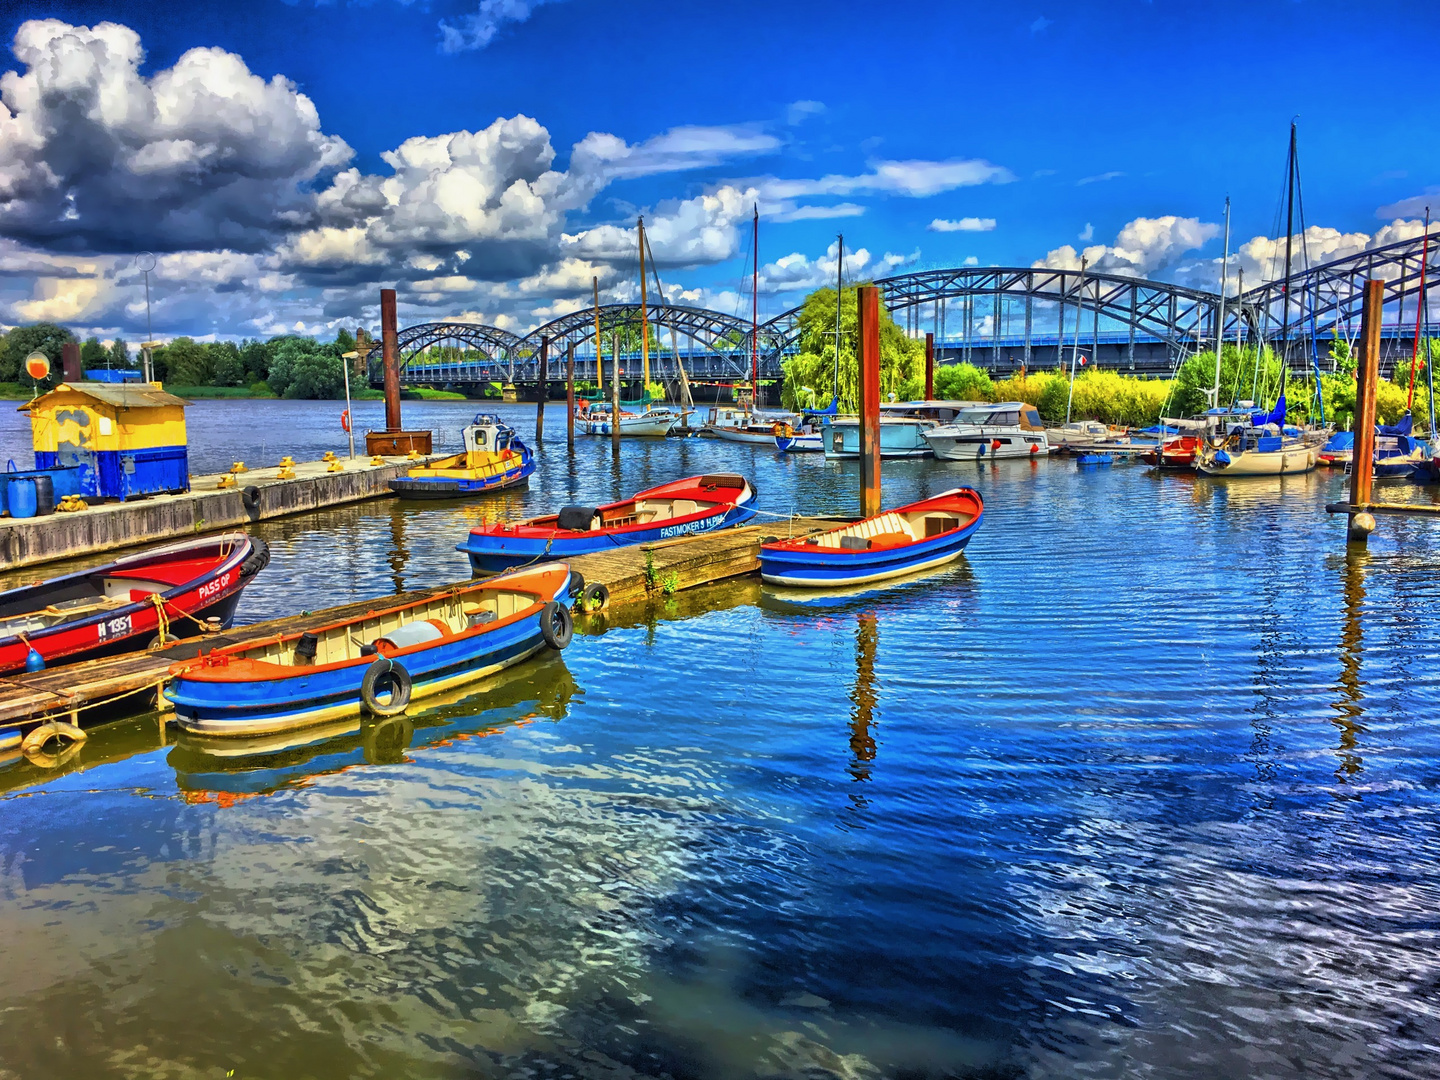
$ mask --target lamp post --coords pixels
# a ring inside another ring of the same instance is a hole
[[[344,380],[346,407],[345,411],[346,427],[349,445],[349,458],[354,459],[355,455],[353,430],[354,420],[351,410],[351,399],[349,373],[351,363],[361,354],[357,351],[352,351],[343,354],[342,370],[344,375]]]
[[[136,256],[136,264],[144,273],[147,320],[147,340],[142,346],[143,366],[143,378],[146,383],[153,381],[153,374],[151,358],[151,350],[154,344],[151,311],[150,292],[148,282],[148,273],[154,270],[157,260],[153,253],[143,252]]]

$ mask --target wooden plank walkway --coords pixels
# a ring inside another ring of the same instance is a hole
[[[24,726],[54,718],[86,719],[86,712],[107,704],[106,719],[118,713],[144,711],[155,707],[157,690],[171,664],[223,646],[256,642],[323,623],[361,616],[383,604],[387,607],[445,592],[454,584],[362,600],[319,611],[235,628],[219,634],[184,641],[161,650],[134,652],[33,673],[0,677],[0,728]],[[569,565],[589,582],[602,582],[609,590],[611,604],[627,604],[758,571],[759,546],[763,537],[803,535],[840,524],[838,519],[797,518],[765,525],[740,527],[648,545],[630,546],[571,559]]]

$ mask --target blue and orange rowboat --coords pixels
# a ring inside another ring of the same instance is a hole
[[[983,502],[978,492],[966,486],[879,515],[811,536],[770,542],[760,546],[761,579],[770,584],[810,588],[854,585],[883,580],[946,564],[959,557],[983,518]]]
[[[465,543],[456,547],[467,554],[475,572],[495,572],[545,559],[571,557],[627,545],[659,541],[731,526],[754,517],[756,492],[747,479],[735,474],[711,474],[686,478],[637,493],[627,501],[598,506],[568,506],[556,514],[510,523],[498,523],[473,529]]]
[[[291,730],[359,713],[385,717],[403,712],[412,698],[438,693],[518,663],[546,647],[564,649],[574,626],[566,600],[572,576],[565,563],[551,563],[366,613],[359,617],[253,643],[223,648],[172,666],[165,696],[174,704],[177,723],[188,731],[211,736],[253,736]]]

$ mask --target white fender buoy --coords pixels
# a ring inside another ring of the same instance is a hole
[[[28,755],[40,753],[51,739],[58,739],[63,744],[81,745],[89,738],[84,731],[74,724],[62,721],[51,721],[39,725],[26,734],[21,744],[22,752]]]

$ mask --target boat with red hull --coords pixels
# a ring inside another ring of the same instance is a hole
[[[223,628],[230,625],[243,590],[270,559],[267,544],[240,531],[163,546],[98,566],[0,593],[0,675],[24,671],[33,649],[48,667],[146,648],[165,621],[168,636],[192,637],[206,620],[215,617]]]
[[[1193,470],[1201,441],[1199,437],[1191,435],[1183,435],[1165,441],[1158,451],[1153,450],[1142,452],[1139,456],[1144,463],[1167,469],[1184,469]]]
[[[556,514],[510,523],[497,523],[471,530],[467,541],[456,548],[468,555],[474,572],[496,572],[549,559],[566,558],[627,545],[659,541],[736,525],[755,515],[756,491],[745,478],[734,474],[709,474],[682,479],[637,493],[627,501],[598,506],[568,506]]]

